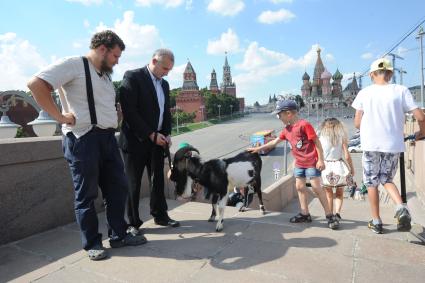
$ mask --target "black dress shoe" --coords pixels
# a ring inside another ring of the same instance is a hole
[[[177,221],[170,218],[166,219],[159,219],[155,218],[154,221],[154,223],[161,226],[165,226],[176,227],[180,226],[180,223]]]

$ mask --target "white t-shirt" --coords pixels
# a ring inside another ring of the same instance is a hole
[[[323,151],[323,153],[325,161],[328,161],[333,160],[333,161],[342,159],[343,152],[342,143],[342,139],[341,137],[336,146],[333,146],[329,138],[319,135],[319,139],[321,143]]]
[[[352,107],[363,112],[360,129],[361,143],[361,148],[365,151],[388,152],[394,153],[401,152],[405,150],[403,131],[405,118],[405,113],[418,108],[409,90],[405,86],[394,84],[379,85],[373,84],[361,90],[356,97],[352,104]]]
[[[62,87],[65,101],[61,98],[62,112],[67,111],[74,113],[77,123],[73,126],[62,125],[62,132],[65,134],[71,131],[78,138],[90,131],[92,127],[87,97],[86,82],[84,66],[83,61],[81,57],[67,57],[49,66],[35,75],[35,76],[48,82],[55,90]],[[115,92],[112,81],[106,74],[99,76],[95,68],[89,61],[89,66],[92,84],[97,121],[97,127],[104,128],[117,128],[117,112],[115,106]]]

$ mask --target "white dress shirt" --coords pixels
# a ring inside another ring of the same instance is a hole
[[[162,79],[158,79],[157,76],[156,78],[149,68],[149,64],[147,67],[147,68],[149,72],[154,86],[156,91],[158,103],[160,111],[158,126],[157,130],[160,131],[162,128],[163,121],[163,117],[165,105],[165,97],[164,92],[162,86]]]

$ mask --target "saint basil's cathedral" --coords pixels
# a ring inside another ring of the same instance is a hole
[[[317,58],[311,83],[310,78],[306,71],[302,77],[303,83],[301,90],[302,97],[307,106],[309,103],[313,108],[317,103],[319,108],[324,107],[324,109],[332,108],[343,104],[350,105],[359,91],[361,87],[358,86],[355,74],[350,79],[352,80],[343,91],[341,81],[343,76],[337,68],[336,72],[333,75],[325,68],[320,55],[322,49],[318,48],[317,51]]]

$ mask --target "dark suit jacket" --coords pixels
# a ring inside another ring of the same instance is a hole
[[[129,152],[137,153],[150,151],[154,143],[149,139],[149,135],[157,130],[160,112],[156,91],[154,86],[147,66],[146,67],[128,71],[125,74],[119,90],[120,102],[123,114],[123,120],[121,128],[121,132],[119,142],[120,148],[125,152]],[[166,136],[171,135],[171,124],[170,101],[169,95],[170,91],[168,82],[162,79],[162,86],[165,98],[165,104],[164,108],[162,130],[159,132]]]

